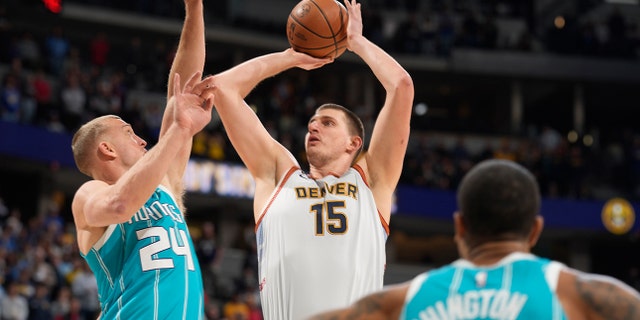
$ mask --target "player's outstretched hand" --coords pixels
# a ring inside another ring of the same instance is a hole
[[[347,49],[353,52],[355,43],[353,43],[363,36],[363,26],[361,10],[361,4],[354,0],[343,0],[349,17],[348,21],[347,32]]]
[[[205,127],[211,121],[211,113],[213,106],[213,86],[209,84],[202,85],[203,81],[200,80],[201,72],[195,72],[185,84],[183,89],[180,88],[180,76],[177,72],[174,76],[173,95],[167,104],[175,104],[174,113],[175,123],[183,128],[188,129],[192,136],[194,135]]]

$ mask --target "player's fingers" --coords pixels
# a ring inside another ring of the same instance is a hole
[[[204,100],[203,107],[204,110],[209,112],[210,111],[213,109],[214,103],[214,96],[213,94],[208,97],[208,98]]]
[[[193,93],[193,89],[200,79],[201,77],[201,72],[199,71],[197,71],[193,74],[192,74],[185,84],[185,92],[189,91]]]
[[[192,92],[197,95],[202,95],[202,93],[206,90],[212,89],[214,87],[213,82],[213,76],[209,76],[195,84]]]
[[[205,100],[209,99],[213,99],[215,88],[216,87],[211,86],[209,88],[208,86],[205,90],[204,89],[200,95],[201,98]]]

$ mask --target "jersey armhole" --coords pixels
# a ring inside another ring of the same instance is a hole
[[[405,298],[405,302],[407,302],[411,300],[419,290],[428,277],[428,272],[424,272],[411,281]]]
[[[420,274],[410,281],[401,311],[399,319],[406,319],[406,315],[407,309],[409,303],[412,299],[418,292],[428,277],[428,272],[423,272],[425,273]]]
[[[293,173],[300,169],[300,168],[294,166],[289,169],[282,177],[267,203],[261,211],[260,215],[255,225],[254,231],[258,232],[257,231],[262,220],[267,211],[286,182]]]
[[[559,276],[561,271],[564,267],[565,266],[561,263],[554,261],[552,261],[546,266],[545,271],[545,278],[552,292],[556,292]]]
[[[363,169],[360,165],[356,164],[351,168],[354,168],[360,175],[366,186],[370,188],[368,181]]]

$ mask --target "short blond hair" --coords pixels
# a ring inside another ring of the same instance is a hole
[[[90,176],[90,169],[92,162],[94,151],[100,138],[109,127],[105,124],[105,120],[110,119],[122,119],[115,115],[106,115],[104,116],[98,117],[82,125],[73,136],[71,146],[75,163],[80,172]]]

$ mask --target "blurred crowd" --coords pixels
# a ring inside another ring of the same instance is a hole
[[[96,116],[115,113],[131,124],[137,133],[153,145],[157,138],[163,110],[162,99],[131,99],[132,92],[144,92],[163,97],[175,44],[162,38],[149,39],[130,34],[125,44],[104,33],[95,33],[89,41],[70,37],[62,24],[49,28],[46,34],[15,28],[6,7],[0,4],[0,120],[47,128],[55,132],[73,133],[82,123]],[[480,148],[470,135],[450,134],[447,143],[427,131],[415,127],[406,158],[401,183],[442,190],[454,190],[463,175],[477,162],[487,158],[507,158],[521,163],[537,174],[544,196],[583,199],[606,198],[616,194],[640,200],[640,135],[630,129],[620,141],[596,147],[573,141],[553,128],[541,126],[526,136],[501,136],[484,139]],[[491,1],[492,6],[464,7],[465,1],[430,1],[430,10],[424,11],[420,1],[377,1],[366,1],[369,37],[395,52],[447,56],[453,47],[471,47],[492,49],[541,50],[594,55],[636,58],[638,35],[637,27],[625,21],[618,11],[602,21],[566,21],[566,28],[534,36],[529,22],[515,41],[501,38],[493,19],[499,17],[515,17],[527,21],[531,12],[519,1]],[[4,204],[0,197],[0,319],[95,319],[99,309],[95,279],[78,252],[73,227],[59,214],[66,199],[55,192],[40,212],[24,212]],[[260,319],[253,223],[248,223],[233,246],[244,252],[240,275],[230,279],[221,279],[220,270],[224,254],[214,223],[204,222],[194,226],[194,239],[204,276],[208,319]],[[302,140],[307,120],[315,108],[327,98],[312,90],[314,83],[305,72],[293,71],[261,85],[252,95],[253,106],[274,137],[295,153],[300,162],[305,160]],[[219,121],[214,119],[209,127],[194,138],[193,157],[234,162],[239,160],[229,142]],[[125,1],[77,0],[83,3],[100,5],[177,18],[182,11],[181,1]],[[219,13],[231,12],[226,1],[215,1],[210,14],[233,25],[252,26],[241,17]],[[389,10],[405,10],[409,13],[400,17],[391,32],[381,13]],[[365,127],[370,128],[375,115],[364,114]],[[565,47],[568,38],[580,44]],[[281,25],[270,29],[281,34]]]
[[[363,0],[363,16],[366,36],[390,52],[445,57],[449,56],[454,48],[477,48],[491,50],[511,50],[529,52],[549,52],[590,56],[635,59],[639,57],[640,31],[637,21],[629,21],[618,7],[597,16],[589,16],[587,11],[601,5],[601,1],[582,1],[574,7],[555,4],[555,6],[567,8],[552,16],[538,16],[539,12],[548,9],[536,4],[534,0],[501,0],[479,1],[457,0]],[[284,19],[247,14],[244,2],[225,0],[207,4],[206,9],[210,19],[218,23],[259,32],[266,32],[281,35],[285,29]],[[181,18],[181,1],[156,1],[144,0],[122,1],[86,0],[70,0],[70,2],[107,7],[144,14],[172,18]]]
[[[165,38],[150,39],[135,35],[118,36],[117,41],[103,32],[95,32],[90,40],[69,37],[62,25],[55,25],[42,35],[13,27],[7,12],[0,7],[0,120],[46,127],[51,131],[73,133],[79,125],[94,117],[106,114],[118,114],[133,126],[134,130],[152,146],[157,138],[162,118],[166,79],[176,45]],[[447,144],[429,137],[428,128],[413,127],[413,137],[407,155],[402,183],[438,189],[454,190],[461,176],[476,162],[488,157],[505,157],[520,162],[537,174],[546,196],[582,199],[604,199],[614,195],[640,200],[640,136],[630,128],[620,140],[601,145],[586,146],[578,141],[571,141],[552,127],[537,127],[526,136],[502,136],[499,143],[486,138],[482,150],[471,148],[464,135],[453,132],[448,136],[460,141]],[[250,101],[270,132],[304,162],[303,140],[306,122],[319,104],[331,100],[317,89],[323,83],[340,83],[341,74],[330,74],[322,79],[312,79],[302,69],[292,71],[262,83],[250,97]],[[214,118],[210,125],[195,137],[192,156],[221,161],[239,162],[238,156],[231,146],[218,119]],[[361,114],[367,128],[371,128],[375,113],[367,112]],[[137,98],[141,92],[158,98]]]
[[[0,320],[95,320],[100,312],[96,279],[79,252],[75,237],[75,229],[72,223],[63,217],[67,203],[63,193],[54,191],[41,205],[40,212],[21,212],[20,208],[6,203],[0,194]],[[198,224],[195,220],[192,229],[194,243],[203,274],[205,289],[206,316],[208,320],[224,319],[231,320],[262,320],[258,288],[257,265],[255,249],[255,236],[250,225],[229,246],[243,252],[240,264],[242,271],[235,277],[221,277],[224,252],[213,222],[207,221]]]

